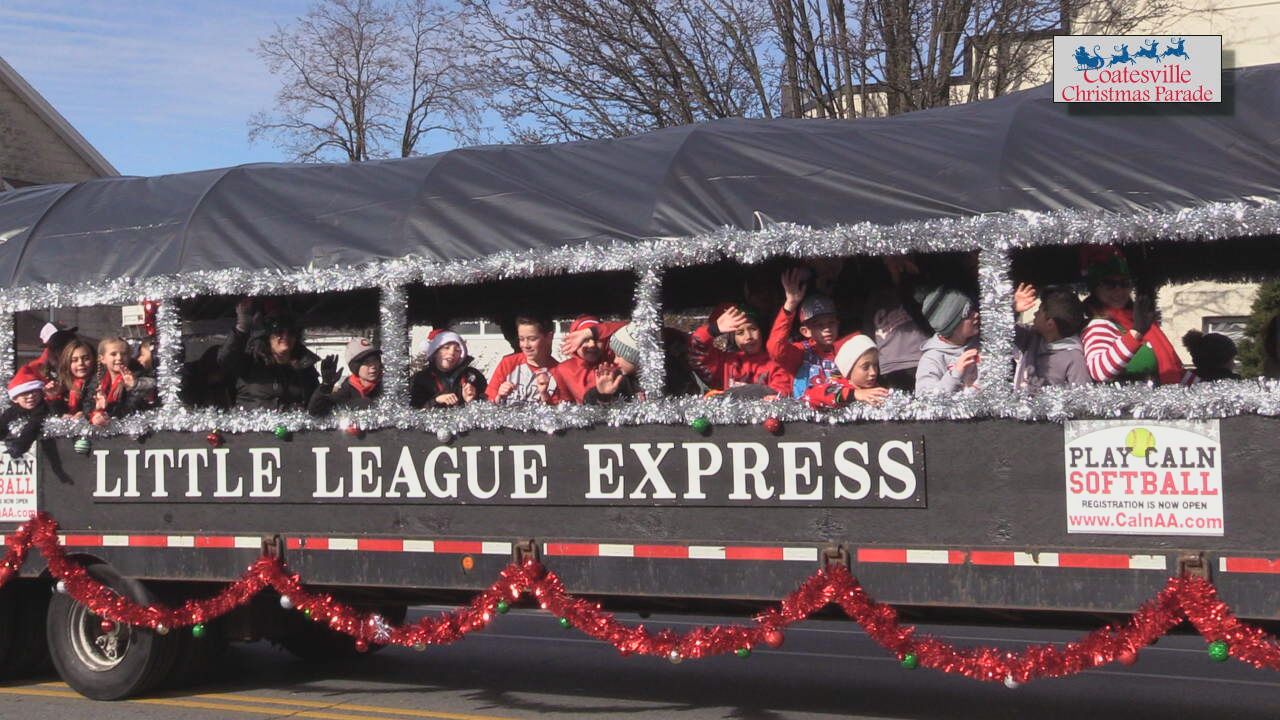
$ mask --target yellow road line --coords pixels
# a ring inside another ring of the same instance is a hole
[[[374,713],[443,720],[511,720],[495,716],[469,714],[379,706],[341,703],[336,704],[318,701],[269,697],[231,693],[207,693],[193,696],[199,698],[204,698],[275,704]]]
[[[280,716],[286,715],[321,720],[370,720],[376,717],[367,713],[447,720],[509,720],[493,716],[351,704],[336,704],[319,701],[299,700],[228,693],[211,693],[192,696],[209,700],[173,698],[141,698],[126,701],[140,704],[249,713],[258,713]],[[0,687],[0,694],[10,694],[88,700],[75,691],[47,689],[43,687]],[[66,687],[65,683],[53,682],[40,685]],[[296,710],[300,708],[323,708],[326,710]],[[366,714],[348,714],[342,711]]]

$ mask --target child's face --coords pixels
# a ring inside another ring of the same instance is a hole
[[[601,347],[599,342],[592,338],[588,338],[579,349],[577,354],[583,360],[588,363],[597,363],[601,358]]]
[[[129,354],[127,345],[120,343],[111,343],[105,347],[103,352],[99,355],[99,361],[107,371],[113,374],[119,374],[123,372],[127,369]]]
[[[755,323],[747,322],[735,329],[734,336],[734,340],[737,347],[743,352],[749,354],[754,354],[760,352],[761,348],[761,330]]]
[[[1038,333],[1047,340],[1051,341],[1059,339],[1061,337],[1056,325],[1055,321],[1047,316],[1043,306],[1036,311],[1033,317],[1033,326]]]
[[[93,368],[93,358],[91,350],[86,347],[78,347],[72,354],[69,360],[69,368],[73,377],[77,379],[85,379],[91,375]]]
[[[15,404],[25,410],[31,410],[37,407],[43,399],[41,390],[34,390],[19,394],[14,400]]]
[[[833,314],[823,314],[811,318],[800,326],[800,332],[801,336],[815,341],[820,347],[827,348],[831,347],[838,338],[839,330],[839,323],[837,317]]]
[[[433,363],[437,369],[446,372],[458,366],[462,359],[462,355],[461,346],[455,342],[449,342],[439,348],[433,357]]]
[[[517,326],[517,339],[519,348],[527,360],[534,361],[550,357],[551,337],[550,333],[544,333],[539,326],[530,324],[522,324]]]
[[[380,381],[383,370],[383,365],[379,355],[373,355],[361,362],[357,369],[357,376],[363,381],[367,383],[376,383]]]
[[[637,371],[637,366],[626,360],[620,357],[615,357],[614,363],[623,375],[634,376]]]
[[[963,345],[978,335],[980,331],[979,313],[975,310],[965,317],[953,332],[947,339],[951,342],[958,345]]]
[[[865,352],[856,360],[850,371],[848,379],[851,384],[858,388],[871,388],[877,386],[878,372],[878,350],[874,349]]]

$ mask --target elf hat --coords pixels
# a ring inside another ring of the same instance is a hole
[[[440,348],[449,343],[456,343],[460,346],[462,354],[465,358],[468,354],[468,350],[465,342],[461,336],[455,332],[444,328],[439,328],[431,330],[426,341],[423,346],[427,358],[431,358]]]
[[[8,388],[8,392],[11,399],[15,399],[21,394],[34,391],[39,391],[43,389],[45,383],[28,368],[25,365],[18,370],[9,383]]]
[[[372,345],[368,339],[364,338],[358,338],[350,341],[346,346],[344,353],[346,360],[346,364],[351,373],[357,373],[359,367],[365,359],[371,356],[381,354],[380,349]]]
[[[838,340],[835,345],[835,365],[843,377],[849,377],[854,366],[860,357],[869,351],[878,349],[875,343],[870,336],[860,333],[853,333]]]

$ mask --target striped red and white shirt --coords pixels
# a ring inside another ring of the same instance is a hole
[[[1084,329],[1082,335],[1086,365],[1093,380],[1097,382],[1104,382],[1115,379],[1123,373],[1124,368],[1143,344],[1126,330],[1107,319],[1096,318],[1090,320]],[[1179,384],[1185,386],[1189,386],[1200,381],[1193,371],[1183,371]]]

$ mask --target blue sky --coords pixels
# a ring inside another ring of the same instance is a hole
[[[257,39],[306,12],[307,0],[221,0],[214,2],[139,0],[0,0],[0,57],[4,58],[123,174],[152,175],[284,158],[268,141],[249,145],[246,121],[253,112],[270,106],[276,83],[253,52]]]

